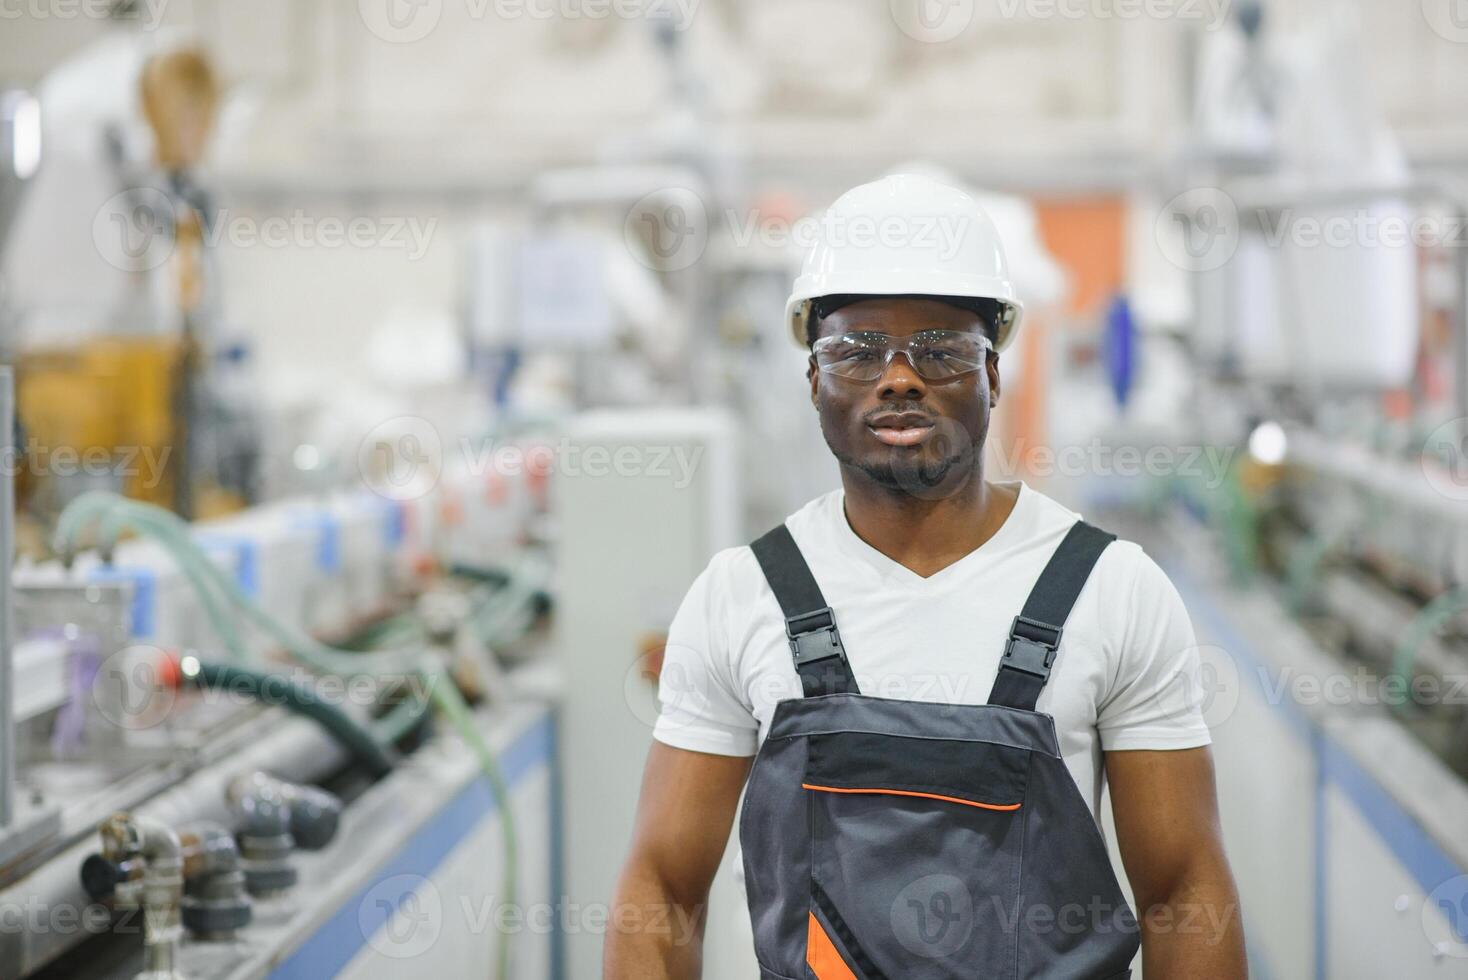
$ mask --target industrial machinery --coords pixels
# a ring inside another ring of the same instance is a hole
[[[1468,779],[1468,692],[1451,693],[1468,674],[1468,509],[1468,443],[1468,255],[1458,242],[1447,237],[1412,247],[1320,256],[1286,246],[1269,274],[1250,261],[1224,271],[1234,279],[1212,293],[1225,301],[1209,307],[1213,321],[1255,317],[1239,303],[1282,310],[1271,325],[1277,357],[1256,344],[1244,359],[1237,335],[1230,347],[1201,346],[1197,356],[1203,379],[1198,395],[1199,431],[1208,442],[1248,448],[1219,496],[1178,489],[1189,502],[1227,527],[1235,576],[1273,581],[1287,607],[1324,648],[1382,679],[1381,702],[1462,778]],[[1299,213],[1360,221],[1361,214],[1377,220],[1382,228],[1461,229],[1468,227],[1468,208],[1447,189],[1420,185],[1293,192],[1287,198],[1254,181],[1231,186],[1232,198],[1247,218],[1239,253],[1246,254],[1272,221],[1299,220]],[[1369,261],[1402,266],[1407,293],[1400,295]],[[1329,298],[1298,309],[1304,295]],[[1346,304],[1361,308],[1357,318],[1346,314]]]
[[[157,507],[103,492],[84,494],[64,509],[54,533],[55,560],[23,563],[0,581],[14,642],[0,646],[0,762],[0,977],[189,978],[387,976],[409,956],[415,970],[506,976],[550,974],[555,944],[549,932],[516,935],[483,928],[498,907],[551,906],[552,721],[546,705],[515,679],[549,607],[544,542],[535,538],[544,494],[508,492],[486,499],[467,471],[456,470],[411,499],[390,499],[367,488],[275,503],[192,526]],[[441,546],[455,536],[502,544],[471,566]],[[425,926],[418,904],[430,902],[441,911]],[[10,407],[8,384],[0,383],[0,411]]]
[[[1251,950],[1268,976],[1468,976],[1468,852],[1461,831],[1468,816],[1468,346],[1468,255],[1460,239],[1468,211],[1452,190],[1406,180],[1377,185],[1317,187],[1213,174],[1205,198],[1237,211],[1223,259],[1199,257],[1191,272],[1197,322],[1191,335],[1153,343],[1180,351],[1195,379],[1172,437],[1225,465],[1211,480],[1184,469],[1144,482],[1126,510],[1108,518],[1160,560],[1181,591],[1197,626],[1205,689],[1198,693],[1214,736],[1225,831],[1240,887]],[[1216,220],[1194,193],[1158,224]],[[1340,242],[1300,238],[1308,229],[1352,228]],[[1457,229],[1433,239],[1421,231]]]

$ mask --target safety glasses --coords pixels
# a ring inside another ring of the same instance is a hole
[[[811,348],[817,364],[822,372],[857,381],[872,382],[883,376],[895,355],[903,352],[919,375],[930,382],[948,380],[980,369],[992,345],[988,338],[980,334],[945,330],[927,330],[902,338],[874,332],[855,332],[820,338]]]

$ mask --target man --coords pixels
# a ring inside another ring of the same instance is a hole
[[[900,174],[850,191],[835,203],[788,304],[791,327],[812,350],[807,375],[823,433],[841,468],[842,490],[814,500],[752,546],[718,553],[690,590],[671,627],[661,690],[663,705],[645,775],[633,847],[617,890],[617,905],[700,914],[748,778],[740,836],[757,954],[764,978],[1126,977],[1140,940],[1148,978],[1246,977],[1237,895],[1221,844],[1207,731],[1201,716],[1194,635],[1176,590],[1136,545],[1115,540],[1028,486],[985,481],[982,450],[1000,390],[999,353],[1012,339],[1020,316],[993,227],[967,193],[931,179]],[[702,944],[672,931],[650,930],[610,935],[604,975],[618,980],[698,977]],[[1110,781],[1118,843],[1139,911],[1135,919],[1112,874],[1097,820],[1103,778]]]

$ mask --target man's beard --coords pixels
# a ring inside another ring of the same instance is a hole
[[[877,485],[891,492],[928,500],[942,499],[957,493],[981,472],[986,430],[973,439],[961,426],[949,420],[937,422],[939,429],[928,443],[915,451],[895,447],[883,458],[860,459],[837,445],[824,424],[822,431],[828,447],[839,462],[862,472]],[[952,448],[934,455],[929,450],[936,443],[940,450],[947,446]]]

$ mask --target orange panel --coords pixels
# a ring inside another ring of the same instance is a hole
[[[1039,231],[1043,244],[1066,270],[1071,288],[1067,309],[1071,313],[1084,316],[1099,311],[1125,284],[1125,202],[1121,197],[1104,197],[1036,201]]]
[[[1027,465],[1031,451],[1048,444],[1048,369],[1053,331],[1075,326],[1074,319],[1090,325],[1099,323],[1102,310],[1125,285],[1125,200],[1117,195],[1088,198],[1064,198],[1034,201],[1041,241],[1065,271],[1070,291],[1063,311],[1051,321],[1028,311],[1017,342],[1024,370],[1021,376],[1005,379],[1010,382],[1001,403],[996,435],[1006,460],[1017,462],[1016,471],[1003,473],[1001,479],[1034,478]]]
[[[857,980],[854,974],[821,926],[813,912],[808,915],[808,938],[807,961],[817,980]]]

